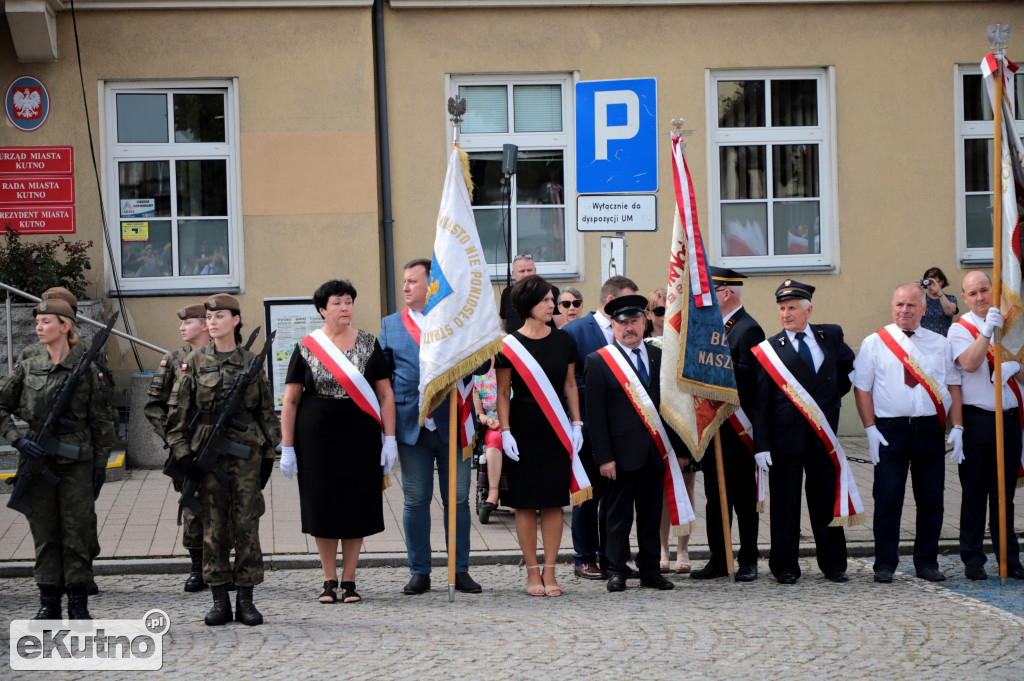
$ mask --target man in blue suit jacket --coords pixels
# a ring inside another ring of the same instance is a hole
[[[430,540],[430,506],[432,498],[435,463],[438,474],[447,534],[449,457],[449,401],[445,399],[423,426],[419,426],[419,330],[423,318],[431,260],[417,258],[404,267],[403,292],[407,309],[383,318],[379,342],[393,371],[392,384],[396,406],[398,451],[404,495],[403,519],[411,577],[403,591],[410,596],[430,590],[431,555]],[[472,461],[459,459],[456,476],[456,590],[478,594],[482,589],[468,574],[470,527],[469,494]]]
[[[597,310],[566,325],[563,329],[571,334],[576,342],[580,360],[574,365],[583,425],[584,444],[579,454],[582,463],[593,486],[593,498],[573,508],[572,525],[575,571],[578,576],[585,579],[604,579],[605,572],[599,564],[604,554],[604,521],[600,501],[606,486],[604,478],[599,475],[593,456],[589,435],[584,393],[585,380],[584,361],[589,354],[609,344],[613,339],[610,319],[604,310],[604,305],[609,301],[624,295],[634,295],[638,293],[637,285],[629,278],[622,276],[612,276],[602,286]]]

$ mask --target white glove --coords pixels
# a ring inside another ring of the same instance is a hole
[[[430,432],[436,431],[436,425],[434,420],[432,416],[425,417],[423,426]]]
[[[519,453],[517,444],[515,439],[511,432],[506,430],[501,432],[503,452],[513,461],[519,461]]]
[[[1008,383],[1016,374],[1020,372],[1021,366],[1018,362],[1012,360],[1008,361],[1001,362],[1001,376],[1004,383]]]
[[[396,436],[385,436],[384,441],[382,446],[380,464],[383,468],[384,475],[389,474],[398,455],[397,448],[397,443]]]
[[[880,459],[879,450],[881,445],[889,446],[889,444],[877,428],[875,424],[866,428],[865,432],[867,436],[869,445],[869,455],[873,465],[877,465]]]
[[[582,447],[584,442],[582,432],[582,426],[576,425],[571,426],[571,436],[570,438],[573,449],[573,454],[574,456],[578,454]]]
[[[282,446],[282,453],[280,465],[280,469],[282,473],[290,481],[297,472],[297,462],[294,446]]]
[[[754,455],[758,467],[765,472],[769,472],[769,467],[773,464],[770,454],[767,450],[763,452],[759,452]]]
[[[963,431],[958,428],[953,428],[950,433],[946,441],[947,444],[952,444],[953,448],[949,456],[949,462],[959,464],[965,460],[962,441]]]
[[[991,307],[988,311],[979,331],[985,338],[991,338],[994,330],[1003,328],[1003,317],[999,307]]]

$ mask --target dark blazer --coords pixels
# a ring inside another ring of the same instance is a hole
[[[586,378],[585,397],[588,411],[591,415],[590,430],[591,443],[595,461],[598,466],[614,461],[619,470],[628,471],[638,470],[648,464],[658,470],[664,471],[664,463],[651,435],[607,364],[595,351],[587,356],[585,366]],[[648,392],[656,408],[660,408],[660,382],[661,350],[648,344],[649,375],[652,379]],[[671,429],[666,426],[674,449],[682,448],[682,442]],[[613,350],[626,355],[616,343]]]
[[[584,359],[594,352],[608,344],[603,331],[594,316],[596,312],[592,312],[584,317],[574,320],[562,328],[571,334],[576,342],[578,355],[582,360],[575,365],[575,373],[582,419],[584,423],[584,437],[589,437],[589,426],[584,396],[585,380]]]
[[[808,328],[824,353],[824,360],[817,373],[813,373],[799,357],[783,330],[768,340],[787,368],[809,393],[825,413],[827,421],[834,430],[838,427],[841,398],[852,388],[849,375],[853,368],[854,353],[844,341],[842,327],[832,324],[809,324]],[[813,451],[824,447],[807,421],[764,369],[759,366],[755,389],[755,409],[749,415],[752,421],[756,452]]]
[[[740,307],[729,320],[726,332],[736,379],[741,405],[749,418],[754,406],[754,395],[758,372],[759,364],[751,349],[765,339],[765,333],[754,318],[746,312],[745,307]]]

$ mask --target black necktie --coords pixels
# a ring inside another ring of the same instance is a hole
[[[795,338],[798,342],[797,352],[802,361],[806,364],[813,373],[815,370],[813,357],[807,344],[804,340],[806,333],[802,331],[795,334]]]
[[[631,350],[635,357],[635,361],[637,369],[637,373],[645,387],[649,385],[649,375],[642,360],[641,352],[639,348]]]

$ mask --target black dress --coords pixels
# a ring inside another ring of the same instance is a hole
[[[511,368],[510,431],[516,440],[520,456],[518,463],[503,455],[502,472],[507,479],[508,489],[501,492],[501,504],[519,509],[562,507],[570,502],[571,459],[568,452],[533,397],[528,387],[509,360],[499,353],[496,359],[496,368]],[[555,329],[546,337],[536,340],[528,338],[517,332],[513,335],[537,361],[550,381],[565,409],[564,383],[569,365],[578,361],[576,342],[568,332]]]
[[[375,419],[361,410],[318,359],[300,341],[292,354],[285,382],[303,384],[303,392],[297,409],[294,444],[297,458],[302,532],[316,537],[343,539],[364,537],[384,531],[381,453],[381,428]],[[377,380],[390,378],[391,372],[378,341],[370,334],[359,331],[354,348],[343,353],[362,373],[372,387]]]

